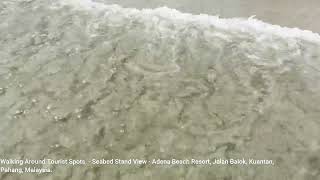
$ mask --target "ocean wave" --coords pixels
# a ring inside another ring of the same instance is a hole
[[[60,0],[59,4],[63,6],[70,6],[78,10],[86,10],[95,13],[103,11],[106,11],[106,16],[109,13],[117,14],[121,14],[127,17],[137,17],[151,19],[158,17],[164,18],[178,24],[188,24],[192,23],[199,26],[206,27],[212,26],[224,30],[235,31],[248,33],[254,35],[264,37],[262,36],[273,35],[278,36],[284,38],[290,38],[296,39],[296,38],[313,42],[320,43],[320,35],[311,31],[307,30],[302,30],[298,28],[292,28],[284,27],[277,25],[273,25],[251,17],[247,19],[241,18],[219,18],[218,16],[214,16],[206,14],[195,15],[193,14],[181,12],[175,9],[170,8],[166,7],[162,7],[153,9],[141,9],[141,10],[134,8],[124,8],[119,5],[115,4],[111,5],[93,1],[91,0]]]

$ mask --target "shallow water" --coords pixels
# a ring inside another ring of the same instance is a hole
[[[0,65],[0,106],[1,122],[0,153],[3,158],[58,159],[141,158],[145,159],[196,158],[200,159],[237,158],[271,159],[275,162],[274,166],[144,166],[97,166],[93,165],[79,166],[52,166],[53,173],[38,175],[28,174],[0,173],[0,179],[168,179],[206,179],[265,180],[272,179],[315,180],[320,177],[319,105],[320,99],[320,36],[307,31],[288,29],[263,23],[257,20],[225,19],[205,15],[201,16],[186,14],[167,8],[143,10],[131,9],[78,0],[62,1],[34,0],[30,1],[1,1],[0,6]]]

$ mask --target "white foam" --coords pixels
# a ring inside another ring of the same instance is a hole
[[[183,13],[175,9],[164,7],[153,9],[144,9],[140,10],[133,8],[124,8],[118,5],[109,5],[97,2],[90,0],[60,0],[60,5],[66,5],[71,6],[79,10],[88,10],[93,12],[102,11],[108,11],[112,13],[119,13],[129,17],[129,16],[140,17],[144,16],[151,17],[155,16],[162,17],[170,20],[176,23],[195,23],[202,26],[213,26],[222,30],[247,32],[248,33],[256,35],[259,34],[266,34],[279,36],[285,38],[296,38],[314,42],[320,43],[320,35],[311,31],[307,30],[302,30],[298,28],[294,28],[282,27],[278,25],[274,25],[266,23],[253,17],[247,19],[239,18],[227,18],[229,19],[220,18],[217,16],[213,16],[206,14],[195,15],[187,13]]]

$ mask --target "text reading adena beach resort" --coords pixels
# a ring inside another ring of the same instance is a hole
[[[57,159],[59,160],[51,159],[43,159],[39,160],[25,159],[0,159],[0,173],[49,173],[53,172],[53,167],[62,165],[69,166],[102,166],[125,165],[142,166],[146,165],[163,166],[189,165],[209,166],[218,165],[238,165],[242,166],[257,165],[275,165],[273,160],[261,159],[224,159],[194,159],[153,159],[149,160],[141,159],[93,159],[89,160],[71,159]]]

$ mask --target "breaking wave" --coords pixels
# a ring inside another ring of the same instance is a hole
[[[312,41],[320,42],[320,35],[312,32],[308,30],[302,30],[298,28],[292,28],[282,27],[278,25],[272,25],[261,21],[254,18],[254,16],[247,19],[239,18],[235,18],[223,19],[216,16],[205,14],[195,15],[187,13],[183,13],[175,9],[164,7],[153,9],[144,9],[140,10],[133,8],[123,8],[118,5],[109,5],[97,2],[90,0],[68,0],[64,1],[60,1],[60,5],[69,5],[75,8],[85,10],[91,10],[92,12],[101,11],[105,11],[105,16],[116,15],[122,15],[128,17],[136,18],[140,18],[151,21],[157,21],[154,18],[160,17],[181,25],[191,23],[205,28],[206,27],[213,26],[217,28],[232,31],[237,31],[250,33],[258,36],[271,35],[275,35],[280,36],[284,38],[299,38],[307,40]]]

